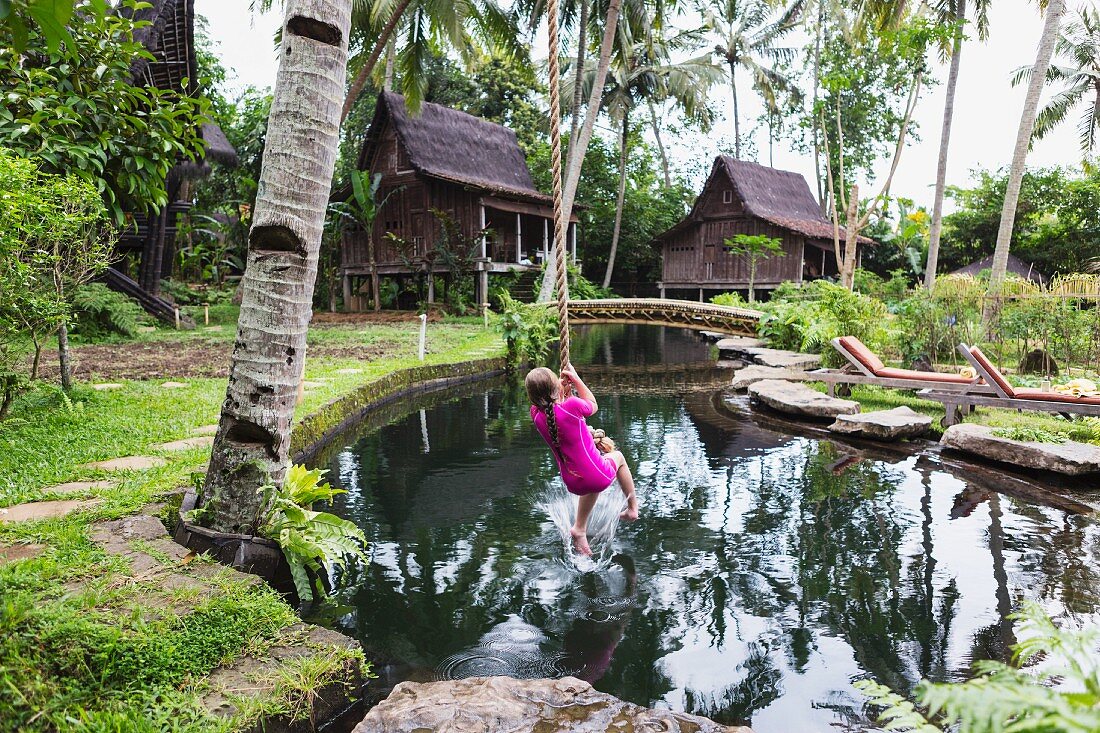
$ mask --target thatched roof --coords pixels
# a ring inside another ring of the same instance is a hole
[[[735,159],[725,155],[719,155],[714,162],[710,176],[687,218],[675,227],[659,237],[661,239],[688,224],[701,220],[700,203],[708,192],[720,184],[730,182],[743,205],[745,215],[766,221],[776,226],[795,232],[813,240],[832,241],[834,235],[833,224],[822,212],[810,189],[806,179],[799,173],[772,168],[753,162]],[[874,240],[861,235],[858,240],[862,244],[873,244]]]
[[[166,90],[183,90],[188,94],[194,94],[197,89],[197,70],[194,48],[194,0],[147,0],[150,6],[134,11],[124,6],[117,11],[139,21],[148,21],[149,25],[135,31],[134,40],[144,45],[155,56],[154,60],[142,58],[135,61],[131,68],[133,82],[145,84]],[[184,79],[188,80],[186,89],[183,84]]]
[[[359,169],[367,169],[387,123],[392,124],[413,168],[418,174],[503,194],[541,201],[550,199],[536,189],[514,132],[504,126],[434,103],[423,102],[419,116],[409,114],[402,95],[383,91],[379,96],[371,126],[359,157]]]
[[[1042,285],[1046,283],[1048,278],[1036,270],[1033,264],[1024,261],[1009,253],[1007,265],[1007,272],[1018,276],[1023,279]],[[977,276],[981,271],[992,269],[993,255],[984,258],[964,266],[951,272],[952,275],[966,275]]]

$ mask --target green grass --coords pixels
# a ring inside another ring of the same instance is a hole
[[[46,520],[0,525],[0,546],[29,543],[46,546],[39,556],[0,565],[0,730],[175,731],[225,731],[249,728],[267,716],[307,716],[311,696],[349,664],[361,664],[359,652],[322,647],[290,663],[270,666],[262,683],[264,694],[230,696],[238,712],[226,719],[212,718],[198,703],[209,690],[206,677],[215,668],[245,654],[261,657],[297,617],[288,605],[265,586],[239,574],[207,566],[199,559],[180,566],[147,543],[132,543],[132,549],[146,552],[172,572],[199,575],[213,590],[163,589],[158,582],[133,577],[129,560],[106,553],[89,539],[89,526],[96,521],[126,516],[190,483],[192,472],[205,468],[209,449],[158,453],[155,444],[192,436],[194,428],[216,422],[225,389],[225,379],[187,379],[186,389],[165,390],[157,382],[125,381],[121,389],[101,391],[79,386],[69,399],[45,385],[18,398],[10,419],[0,424],[0,506],[48,497],[43,488],[67,481],[108,478],[119,485],[86,492],[101,502],[86,512]],[[383,352],[368,361],[307,355],[306,379],[320,384],[307,392],[297,414],[305,415],[345,393],[391,371],[418,364],[416,323],[320,327],[310,330],[310,344],[335,346],[377,345]],[[504,348],[496,331],[482,328],[480,318],[429,324],[427,364],[500,356]],[[111,474],[79,467],[89,461],[141,454],[162,455],[169,463],[146,471]],[[140,334],[139,339],[170,344],[197,338],[232,340],[233,327],[217,332],[177,332],[168,328]],[[218,306],[228,319],[234,306]]]

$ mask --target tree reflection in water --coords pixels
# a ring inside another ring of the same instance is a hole
[[[605,572],[579,575],[562,562],[562,543],[537,505],[555,474],[552,458],[530,426],[522,392],[507,387],[449,402],[409,416],[366,435],[326,459],[336,483],[349,490],[335,509],[364,527],[373,544],[371,564],[341,576],[338,600],[352,610],[337,622],[385,664],[379,670],[394,681],[473,673],[579,674],[601,689],[643,705],[666,705],[730,723],[750,722],[761,730],[816,730],[832,726],[869,728],[862,700],[850,682],[866,675],[904,691],[921,678],[960,679],[976,657],[1004,657],[1013,638],[1006,618],[1024,598],[1036,598],[1057,613],[1095,621],[1100,603],[1098,524],[1095,520],[999,494],[934,456],[875,458],[839,444],[774,432],[712,391],[677,394],[602,394],[598,423],[616,437],[634,468],[642,503],[642,520],[618,531],[618,562]],[[650,329],[619,329],[590,337],[584,348],[597,360],[660,345]],[[659,355],[667,362],[698,346],[694,336],[668,331]],[[432,450],[423,453],[425,428]]]

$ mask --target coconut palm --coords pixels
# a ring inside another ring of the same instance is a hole
[[[640,105],[667,103],[677,107],[689,119],[698,123],[706,130],[711,121],[710,112],[705,104],[709,87],[721,80],[722,70],[711,61],[709,53],[679,62],[671,61],[672,55],[697,47],[700,35],[697,31],[686,31],[666,39],[650,32],[644,40],[617,48],[601,97],[603,109],[619,128],[619,181],[615,219],[608,261],[602,285],[608,288],[613,271],[620,232],[625,193],[626,169],[633,112]],[[589,68],[583,76],[588,96],[599,93],[594,88],[595,68]],[[572,82],[568,80],[565,93],[572,93]]]
[[[951,59],[946,88],[946,97],[941,132],[932,216],[929,235],[929,247],[924,278],[925,288],[932,288],[936,275],[940,240],[942,229],[942,213],[946,182],[946,175],[949,144],[954,111],[954,106],[967,13],[966,0],[941,0],[934,6],[933,11],[941,23],[955,23],[955,28],[951,51]],[[992,0],[975,0],[975,16],[979,39],[984,40],[988,34],[988,13]]]
[[[1059,83],[1065,86],[1038,114],[1032,136],[1033,141],[1044,137],[1067,118],[1070,112],[1084,102],[1085,110],[1078,123],[1079,140],[1082,153],[1088,155],[1096,147],[1097,135],[1100,130],[1100,10],[1094,7],[1080,10],[1077,18],[1066,26],[1055,45],[1055,59],[1066,61],[1064,65],[1052,63],[1046,75],[1046,83]],[[1031,67],[1020,67],[1011,78],[1013,86],[1031,79]]]
[[[1065,6],[1064,0],[1049,0],[1046,9],[1046,16],[1035,59],[1031,72],[1009,174],[990,275],[990,288],[995,291],[1005,279],[1010,245],[1019,195],[1025,169],[1026,157],[1038,114],[1040,96],[1054,50]]]
[[[772,5],[761,0],[724,0],[714,5],[702,8],[704,21],[718,39],[713,52],[728,68],[733,101],[734,139],[735,158],[741,158],[741,142],[737,80],[738,69],[747,72],[751,78],[753,86],[763,98],[768,109],[777,108],[776,95],[791,88],[793,82],[776,67],[792,60],[796,49],[776,46],[778,42],[796,27],[802,7],[802,1],[792,2],[772,19]]]

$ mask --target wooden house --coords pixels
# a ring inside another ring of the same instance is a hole
[[[715,159],[710,175],[687,217],[655,240],[662,246],[662,279],[658,284],[662,298],[670,290],[690,291],[702,300],[706,291],[747,290],[749,281],[749,260],[747,256],[729,254],[723,241],[738,234],[763,235],[780,239],[785,255],[758,260],[755,282],[756,290],[770,290],[784,282],[797,282],[836,275],[838,271],[833,242],[833,225],[823,214],[805,179],[799,174],[721,155]],[[873,240],[860,236],[860,244],[868,244]]]
[[[384,91],[377,100],[374,116],[358,159],[358,169],[382,175],[378,198],[385,201],[375,219],[372,231],[346,229],[341,239],[341,270],[346,305],[358,306],[356,294],[377,287],[378,276],[407,277],[423,272],[446,273],[447,266],[432,255],[442,231],[436,212],[444,212],[468,238],[486,230],[473,257],[477,303],[486,302],[490,274],[518,270],[536,270],[547,256],[553,235],[553,199],[536,189],[514,132],[498,124],[433,103],[424,103],[418,115],[409,114],[402,96]],[[566,241],[576,258],[576,217],[572,218]],[[388,234],[406,243],[400,250]],[[433,297],[429,278],[429,301]]]
[[[136,299],[147,311],[167,321],[174,321],[174,305],[160,297],[160,281],[171,274],[175,253],[175,235],[179,216],[190,209],[190,182],[211,174],[211,163],[233,166],[237,164],[236,152],[221,129],[213,123],[201,123],[201,135],[205,143],[204,157],[198,161],[180,160],[169,172],[166,183],[169,204],[160,210],[128,212],[132,224],[122,232],[117,247],[117,256],[105,275],[105,281],[110,287]],[[151,0],[136,10],[121,8],[118,12],[131,13],[133,18],[149,23],[135,31],[134,40],[143,44],[152,53],[153,59],[139,58],[131,67],[131,84],[167,90],[176,90],[191,96],[200,95],[194,43],[194,0]]]
[[[1037,270],[1033,263],[1026,262],[1010,253],[1008,257],[1006,271],[1011,274],[1040,286],[1045,286],[1049,280],[1047,276]],[[969,275],[976,278],[982,271],[992,270],[993,254],[983,258],[952,271],[950,275]]]

